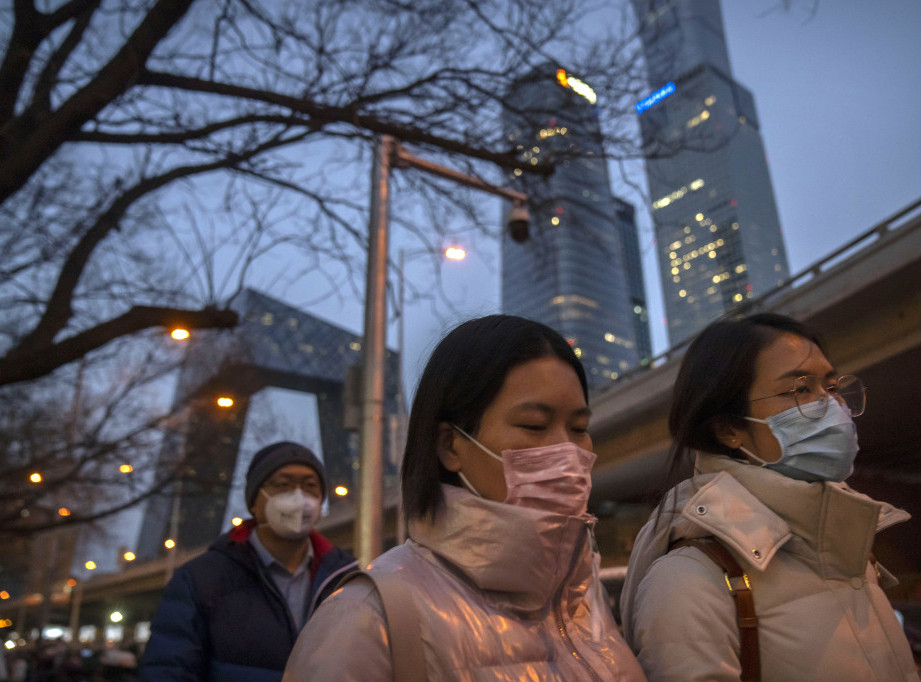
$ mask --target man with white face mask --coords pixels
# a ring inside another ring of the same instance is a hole
[[[277,442],[255,453],[247,471],[245,494],[247,506],[253,517],[219,538],[206,552],[178,569],[163,594],[140,671],[140,681],[203,680],[264,681],[281,680],[284,664],[304,623],[322,600],[331,594],[342,577],[357,569],[357,562],[350,554],[336,547],[314,529],[326,494],[325,470],[319,459],[307,448],[292,442]]]

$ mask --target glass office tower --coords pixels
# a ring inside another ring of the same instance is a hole
[[[530,237],[525,243],[515,243],[505,231],[502,249],[502,305],[504,312],[541,321],[565,335],[583,362],[590,386],[604,386],[650,355],[648,321],[633,208],[612,195],[606,162],[603,157],[598,119],[593,105],[596,97],[590,86],[558,66],[548,62],[519,80],[507,95],[504,118],[510,141],[517,146],[524,167],[544,160],[556,163],[556,171],[547,178],[532,176],[517,168],[512,174],[511,182],[528,192],[531,216]]]
[[[718,0],[631,0],[639,20],[650,89],[649,96],[637,103],[645,153],[669,338],[673,345],[685,340],[721,314],[739,304],[768,291],[788,276],[788,264],[752,93],[732,79]]]

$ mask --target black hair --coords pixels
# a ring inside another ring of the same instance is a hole
[[[411,410],[401,475],[403,508],[406,519],[434,517],[443,500],[440,483],[460,484],[457,474],[444,468],[437,455],[438,427],[443,421],[454,424],[475,436],[484,412],[499,392],[510,370],[528,361],[546,357],[556,357],[572,367],[578,378],[588,403],[588,390],[584,369],[568,342],[556,331],[538,322],[511,315],[492,315],[464,322],[447,334],[435,348],[421,376]]]
[[[759,353],[781,335],[787,333],[799,336],[815,344],[825,354],[825,349],[819,335],[805,325],[787,316],[771,313],[760,313],[737,319],[720,319],[706,327],[692,342],[685,353],[674,387],[668,423],[672,441],[666,478],[659,499],[674,485],[679,474],[691,462],[694,451],[702,451],[740,458],[739,452],[722,444],[717,437],[717,427],[721,420],[741,428],[746,424],[742,418],[749,413],[749,391],[754,380],[755,364]]]

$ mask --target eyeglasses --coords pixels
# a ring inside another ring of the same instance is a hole
[[[835,379],[823,380],[813,375],[805,375],[795,379],[791,390],[768,396],[752,399],[751,402],[777,397],[792,395],[802,416],[813,420],[822,418],[827,411],[829,395],[835,399],[848,410],[852,417],[860,416],[864,411],[866,403],[866,388],[861,380],[853,375],[843,375]]]
[[[283,477],[271,479],[265,482],[262,486],[273,495],[278,494],[292,492],[295,488],[299,488],[304,492],[315,496],[319,496],[322,490],[320,482],[316,477],[310,476],[299,478]]]

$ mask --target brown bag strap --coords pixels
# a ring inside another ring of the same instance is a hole
[[[398,682],[426,682],[426,672],[419,621],[409,588],[404,580],[397,574],[392,573],[374,574],[363,571],[357,571],[348,575],[339,583],[340,587],[348,581],[358,578],[366,578],[374,585],[380,597],[388,629],[394,680]]]
[[[742,669],[741,678],[743,682],[760,680],[760,654],[758,628],[758,619],[755,612],[753,596],[749,579],[738,562],[721,542],[712,536],[703,538],[683,539],[671,545],[670,550],[685,546],[695,547],[704,553],[723,570],[727,587],[735,602],[737,619],[740,633],[740,661]]]

